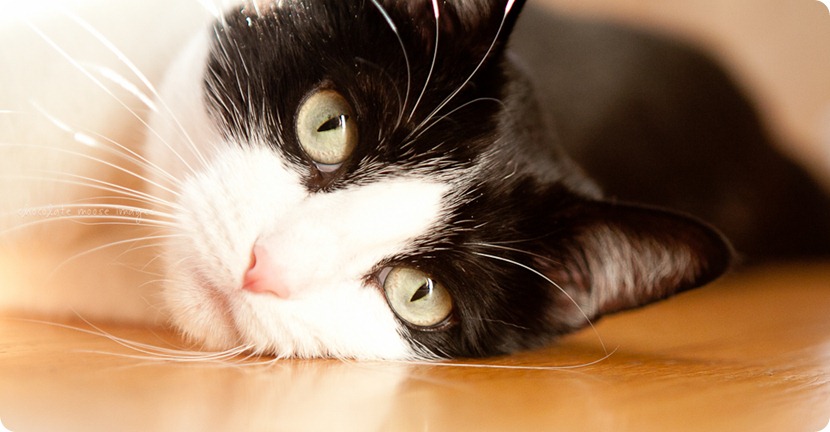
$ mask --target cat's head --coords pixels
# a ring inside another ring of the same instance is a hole
[[[164,255],[170,266],[165,299],[176,327],[214,350],[242,346],[259,353],[297,357],[414,358],[491,355],[537,346],[608,313],[645,304],[707,282],[726,270],[732,254],[721,236],[700,222],[659,210],[600,201],[598,193],[551,141],[531,90],[503,48],[523,2],[491,1],[294,0],[250,3],[231,10],[204,35],[196,39],[173,67],[161,95],[166,107],[153,121],[149,144],[152,161],[177,179],[158,178],[157,195],[171,202],[176,224]]]

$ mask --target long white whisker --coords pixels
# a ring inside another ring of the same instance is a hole
[[[485,243],[468,243],[471,245],[491,248],[510,251],[520,253],[534,257],[544,261],[552,262],[553,263],[557,263],[556,261],[549,257],[538,254],[528,251],[516,248],[505,246],[493,244]]]
[[[184,127],[157,91],[155,87],[141,70],[116,46],[93,26],[82,18],[70,12],[67,12],[68,17],[93,36],[106,48],[118,58],[147,88],[173,120],[177,128],[182,134],[188,143],[191,149],[202,164],[207,166],[207,161]],[[165,142],[168,148],[175,153],[171,146]],[[152,133],[161,139],[153,130]],[[177,153],[177,157],[181,158]]]
[[[449,367],[481,369],[518,370],[537,371],[546,371],[569,370],[579,369],[596,365],[608,359],[616,353],[619,348],[616,348],[610,352],[606,351],[602,357],[587,363],[574,364],[558,366],[534,366],[512,365],[484,364],[478,364],[451,362],[408,361],[399,361],[399,363],[410,365],[426,366]]]
[[[221,9],[214,3],[209,0],[197,0],[198,3],[212,16],[217,19],[223,16]]]
[[[503,105],[504,104],[501,100],[494,98],[478,98],[460,105],[449,112],[436,119],[424,127],[413,129],[404,140],[405,143],[403,147],[416,140],[427,131],[440,122],[448,118],[458,111],[474,103],[488,101],[496,102]],[[412,135],[417,133],[413,139]]]
[[[571,303],[575,305],[580,314],[581,314],[596,336],[606,355],[608,351],[602,338],[592,321],[575,299],[565,290],[558,284],[542,273],[535,269],[524,264],[505,258],[478,252],[474,252],[476,255],[504,262],[523,268],[540,277],[560,291],[564,295],[568,298]]]
[[[182,181],[159,166],[133,150],[125,146],[110,138],[96,133],[92,133],[100,139],[109,143],[116,147],[116,149],[112,149],[115,153],[126,160],[163,176],[174,186],[180,186]],[[117,152],[119,148],[124,152]]]
[[[55,183],[79,186],[96,190],[110,192],[117,194],[116,196],[108,197],[94,197],[97,199],[112,198],[125,199],[129,199],[144,203],[157,205],[173,209],[182,209],[179,205],[154,196],[150,194],[113,183],[74,174],[54,171],[37,171],[57,176],[52,178],[33,176],[3,176],[3,178],[38,181],[46,179]],[[73,178],[78,180],[69,180]]]
[[[430,80],[431,80],[437,60],[440,31],[440,12],[437,0],[432,0],[432,3],[435,21],[435,38],[434,43],[433,56],[429,71],[423,87],[410,113],[408,121],[411,120],[428,88]]]
[[[135,355],[87,350],[79,350],[83,352],[111,355],[123,358],[154,361],[195,362],[221,362],[233,359],[249,351],[252,347],[246,346],[241,346],[218,352],[202,351],[187,351],[179,349],[174,349],[148,344],[119,337],[96,326],[87,320],[79,316],[84,323],[92,328],[92,330],[66,324],[39,320],[24,319],[23,321],[53,326],[79,332],[90,335],[103,337],[123,347],[144,355]]]
[[[377,0],[371,0],[372,3],[381,14],[388,24],[390,28],[395,35],[400,45],[406,66],[407,76],[406,90],[403,104],[400,111],[396,124],[397,129],[400,125],[410,96],[412,75],[411,74],[411,66],[404,42],[397,27],[389,14],[380,4]]]
[[[459,87],[455,90],[441,103],[415,128],[416,130],[422,127],[448,104],[454,99],[457,94],[461,92],[477,73],[484,64],[498,41],[509,13],[513,6],[515,0],[509,0],[507,4],[499,26],[493,39],[490,45],[481,59],[471,73]]]
[[[45,149],[51,151],[61,152],[66,154],[90,160],[112,168],[138,179],[142,181],[155,186],[170,193],[175,196],[179,196],[179,193],[173,190],[161,185],[142,175],[108,161],[83,153],[62,148],[58,148],[41,145],[28,144],[0,143],[0,147],[24,146],[31,148],[36,148]]]
[[[158,112],[158,107],[148,95],[141,91],[138,87],[128,80],[122,75],[111,69],[100,65],[85,63],[79,63],[83,66],[96,72],[104,78],[117,85],[140,100],[147,108],[154,112]]]
[[[64,260],[51,271],[49,278],[51,278],[67,265],[80,258],[97,252],[103,250],[123,245],[138,243],[144,241],[151,241],[165,239],[186,237],[183,235],[172,235],[160,235],[140,237],[133,238],[112,242],[80,252],[69,257]]]
[[[100,210],[101,205],[92,206],[88,205],[47,205],[38,207],[33,207],[22,209],[17,212],[19,216],[35,215],[44,217],[33,221],[13,226],[0,231],[0,236],[6,235],[16,231],[22,231],[28,228],[60,221],[69,221],[81,224],[98,225],[116,225],[133,226],[137,225],[152,226],[162,228],[175,228],[179,227],[173,222],[149,219],[144,216],[139,217],[122,215],[66,215],[72,208],[95,209]],[[125,214],[129,212],[143,215],[147,210],[143,208],[127,206],[118,206]],[[3,216],[12,215],[16,212],[5,212]],[[83,222],[87,220],[94,221],[89,223]]]
[[[154,130],[149,125],[144,118],[137,113],[122,100],[115,95],[112,91],[78,62],[74,59],[52,39],[48,36],[33,23],[27,22],[28,26],[40,37],[57,52],[62,56],[74,67],[83,74],[93,83],[110,96],[129,113],[141,123],[151,133],[156,136],[161,140],[161,136]],[[187,167],[190,172],[196,172],[179,153],[168,144],[167,146],[170,151],[174,155]]]
[[[102,145],[99,140],[85,133],[78,131],[51,114],[39,105],[33,102],[33,105],[37,111],[59,129],[71,135],[74,140],[80,143],[91,147],[104,149],[120,158],[149,170],[156,172],[163,175],[172,183],[177,186],[181,184],[181,181],[157,165],[151,162],[133,150],[112,139],[96,133],[95,136],[113,145],[115,148],[106,145]],[[44,148],[52,149],[52,147],[40,146]],[[25,146],[34,147],[30,143]],[[1,145],[15,145],[13,144],[0,144]],[[169,188],[167,191],[172,192]]]
[[[64,204],[59,207],[65,210],[89,209],[102,210],[111,210],[125,212],[141,212],[142,215],[147,215],[171,219],[175,219],[175,216],[165,213],[141,207],[115,204]],[[91,215],[92,218],[105,219],[135,221],[135,217],[119,215]],[[171,222],[165,222],[158,220],[154,220],[154,222],[161,223],[168,227],[175,227],[176,225]],[[78,216],[67,216],[66,219],[71,219],[78,218]],[[54,209],[55,206],[45,206],[42,208],[50,208]],[[38,206],[31,209],[37,210]]]

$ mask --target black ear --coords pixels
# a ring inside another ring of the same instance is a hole
[[[586,317],[592,320],[602,315],[643,305],[668,297],[679,292],[706,284],[724,273],[731,265],[733,254],[731,247],[725,238],[712,227],[690,217],[653,208],[593,201],[577,204],[562,218],[556,218],[559,233],[555,246],[547,250],[547,259],[540,259],[537,265],[545,275],[558,285],[554,294],[554,310],[550,315],[557,325],[572,329],[587,325]]]
[[[493,43],[495,51],[501,49],[511,33],[525,0],[391,0],[385,0],[385,8],[405,7],[406,14],[419,30],[421,42],[419,46],[432,50],[435,38],[436,20],[438,25],[440,39],[450,40],[460,46],[471,48],[475,51],[486,52]]]
[[[446,2],[447,8],[463,26],[463,31],[468,32],[483,31],[487,34],[494,34],[499,31],[499,39],[503,41],[508,38],[524,4],[525,0],[457,0]]]

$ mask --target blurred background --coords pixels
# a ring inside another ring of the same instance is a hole
[[[830,190],[830,13],[824,4],[815,0],[536,0],[535,4],[551,10],[573,15],[629,24],[646,30],[678,37],[708,51],[723,63],[756,102],[763,118],[784,151],[804,166]]]

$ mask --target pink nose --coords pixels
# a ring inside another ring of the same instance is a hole
[[[290,298],[291,292],[280,279],[280,273],[274,264],[274,260],[265,247],[258,245],[254,245],[252,252],[250,266],[246,271],[243,280],[242,289],[248,291],[256,293],[269,293],[284,299]]]

